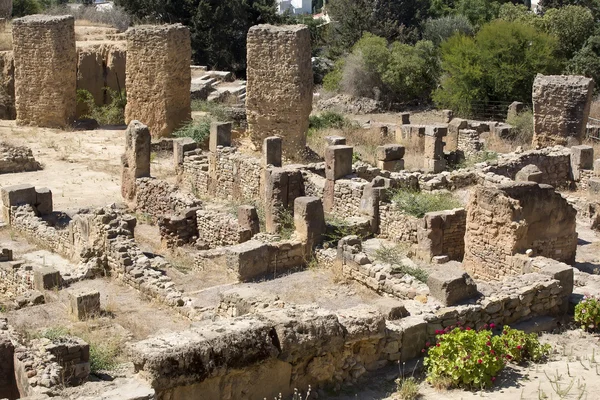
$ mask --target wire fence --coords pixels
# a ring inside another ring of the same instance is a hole
[[[476,102],[471,104],[471,112],[470,118],[479,120],[492,121],[504,121],[506,120],[509,108],[512,102],[496,101],[490,101],[486,102]],[[532,109],[532,104],[528,103],[523,103],[523,110]]]

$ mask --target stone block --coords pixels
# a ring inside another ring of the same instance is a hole
[[[594,163],[593,167],[594,175],[599,176],[600,176],[600,159],[598,159],[594,161]]]
[[[231,140],[232,122],[212,122],[210,128],[209,151],[216,152],[218,146],[228,147],[231,146]]]
[[[574,271],[573,267],[563,263],[557,262],[550,260],[551,262],[540,271],[542,274],[551,276],[554,279],[558,280],[562,289],[562,296],[566,299],[572,294],[574,286]]]
[[[328,146],[345,145],[347,144],[347,141],[345,137],[341,136],[327,136],[324,138]]]
[[[352,169],[353,147],[344,145],[339,145],[335,146],[328,146],[325,151],[326,178],[329,180],[337,180],[352,173]]]
[[[175,168],[183,164],[184,158],[184,154],[189,151],[196,149],[198,144],[191,138],[186,137],[182,138],[173,139],[173,146],[174,164]]]
[[[439,256],[433,256],[432,259],[432,263],[435,264],[444,264],[450,261],[450,259],[448,255],[441,255]]]
[[[36,201],[35,206],[39,215],[43,216],[51,214],[53,211],[53,200],[52,193],[50,189],[43,187],[45,188],[36,188]]]
[[[590,178],[588,182],[588,189],[590,193],[596,194],[600,194],[600,178]]]
[[[457,133],[459,129],[464,129],[468,128],[468,122],[466,119],[458,118],[453,118],[448,124],[448,130],[453,133]]]
[[[24,205],[28,204],[34,206],[36,202],[37,198],[35,187],[31,185],[25,184],[3,187],[0,190],[1,194],[2,202],[4,206],[9,208],[13,206],[17,206]]]
[[[54,289],[60,287],[61,283],[61,277],[59,272],[55,269],[51,267],[41,267],[34,269],[34,288],[39,291],[48,290]]]
[[[13,260],[13,251],[10,249],[6,248],[2,248],[1,250],[0,248],[0,262],[8,262]]]
[[[383,161],[377,161],[377,168],[388,171],[395,172],[403,170],[405,166],[405,163],[403,159],[399,159],[401,160]]]
[[[525,104],[521,102],[515,101],[510,104],[508,108],[507,119],[516,115],[524,111],[525,107]]]
[[[135,183],[136,179],[150,176],[151,140],[151,135],[147,126],[136,120],[132,120],[129,124],[125,133],[126,141],[125,148],[125,152],[122,157],[122,172],[121,193],[124,198],[132,201],[135,197],[136,185]]]
[[[400,145],[392,144],[388,144],[381,146],[376,147],[376,159],[379,161],[392,161],[399,160],[403,158],[405,154],[405,147]]]
[[[406,317],[410,315],[405,306],[403,302],[387,297],[382,297],[377,299],[370,303],[373,306],[384,316],[386,320],[398,320]]]
[[[580,145],[571,147],[571,164],[574,169],[590,170],[593,168],[594,160],[594,150],[592,146],[584,145]]]
[[[467,273],[459,270],[439,270],[429,275],[427,282],[427,286],[429,287],[431,296],[432,296],[447,306],[459,304],[462,301],[474,297],[478,294],[477,287],[475,283]]]
[[[428,136],[432,136],[438,138],[443,138],[441,137],[447,136],[448,131],[448,127],[446,126],[433,125],[429,125],[425,127],[425,135]]]
[[[264,165],[272,165],[276,167],[282,167],[282,147],[283,143],[281,138],[276,136],[264,138],[263,147],[263,157]]]
[[[442,159],[438,160],[432,159],[426,159],[428,158],[424,159],[424,167],[425,171],[435,173],[439,173],[444,171],[446,167],[446,160]]]
[[[421,349],[424,349],[427,341],[427,324],[422,317],[416,316],[410,316],[401,319],[399,322],[399,327],[402,333],[402,344],[400,349],[401,355],[400,361],[403,362],[416,358],[422,355]]]
[[[307,253],[312,253],[312,249],[321,242],[326,227],[325,222],[323,206],[321,199],[317,197],[305,197],[299,197],[294,200],[294,221],[296,236],[300,241],[306,241]]]
[[[400,115],[401,123],[402,125],[406,125],[410,124],[410,113],[401,113]]]
[[[269,248],[267,244],[255,240],[251,240],[241,244],[229,247],[226,251],[226,265],[231,271],[237,274],[239,281],[246,282],[264,276],[269,270]]]
[[[515,177],[515,181],[520,182],[525,182],[529,181],[532,182],[541,183],[543,178],[543,173],[536,165],[530,164],[518,171]]]
[[[250,230],[252,236],[260,232],[260,223],[256,207],[248,205],[243,205],[238,207],[238,222],[241,228],[245,229]]]
[[[452,110],[446,109],[441,111],[442,116],[445,124],[451,122],[454,117],[454,114]]]
[[[84,292],[78,291],[78,292],[69,292],[69,301],[70,313],[74,315],[77,320],[85,320],[91,317],[97,316],[101,313],[100,300],[100,293],[97,291],[90,291]]]

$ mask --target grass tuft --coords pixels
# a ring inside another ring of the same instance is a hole
[[[438,211],[448,210],[461,207],[461,203],[450,194],[445,192],[433,193],[415,191],[403,189],[401,189],[392,194],[392,200],[396,205],[397,208],[405,213],[418,218],[422,218],[426,213]]]

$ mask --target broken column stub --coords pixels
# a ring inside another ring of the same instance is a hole
[[[252,236],[260,232],[260,223],[256,207],[248,205],[243,205],[238,207],[238,221],[241,228],[246,229],[250,231]]]
[[[139,120],[148,125],[150,131],[153,137],[164,137],[170,135],[185,123],[191,120],[191,98],[190,94],[191,80],[191,42],[189,29],[180,23],[170,25],[140,25],[129,29],[126,34],[127,40],[126,82],[127,94],[127,104],[125,110],[125,121]]]
[[[574,180],[578,181],[580,178],[580,170],[592,170],[594,162],[594,150],[592,146],[584,145],[579,145],[577,146],[572,146],[571,149],[570,159],[571,163],[571,168]]]
[[[226,147],[231,147],[232,129],[232,122],[212,122],[210,126],[209,151],[216,152],[218,146]]]
[[[296,235],[299,240],[306,241],[306,255],[311,255],[314,247],[321,242],[325,229],[325,223],[323,205],[321,199],[316,197],[297,197],[294,202],[294,222]]]
[[[97,316],[101,313],[100,300],[100,293],[97,291],[77,291],[69,293],[69,301],[70,313],[78,320],[85,320],[91,317]]]
[[[311,56],[311,42],[309,29],[304,25],[275,26],[271,25],[255,25],[249,29],[247,37],[247,79],[246,104],[248,128],[252,142],[256,148],[260,149],[265,137],[278,136],[283,138],[283,154],[290,157],[296,157],[305,150],[309,121],[309,116],[312,109],[313,79]]]
[[[150,176],[151,135],[147,126],[135,120],[129,124],[125,133],[126,139],[126,145],[125,152],[122,157],[122,174],[121,193],[124,198],[128,200],[133,200],[135,196],[136,185],[135,183],[136,179]]]
[[[269,168],[265,170],[265,226],[266,232],[276,234],[279,230],[279,225],[280,215],[287,206],[288,202],[288,173],[282,168]]]
[[[441,302],[444,306],[451,306],[456,305],[465,300],[469,299],[478,295],[477,287],[475,283],[467,273],[463,271],[451,269],[442,269],[430,274],[427,280],[427,285],[432,296]]]
[[[581,143],[584,138],[591,104],[594,83],[592,79],[581,76],[567,75],[552,75],[546,76],[538,74],[534,81],[532,94],[534,121],[534,132],[533,145],[540,147],[550,147],[556,145],[568,145]]]
[[[337,180],[352,173],[353,146],[338,145],[336,146],[328,146],[325,151],[326,180]]]
[[[518,171],[515,177],[515,181],[520,182],[525,182],[529,181],[532,182],[541,183],[543,178],[543,173],[536,165],[530,164]]]
[[[15,101],[17,125],[30,125],[42,127],[64,128],[74,121],[76,110],[76,77],[77,60],[74,21],[74,17],[66,15],[62,16],[32,15],[12,20],[12,38],[14,58]]]
[[[183,138],[178,138],[173,140],[173,145],[174,165],[176,169],[183,164],[185,152],[191,151],[197,148],[198,144],[191,138],[185,137]]]
[[[393,144],[386,144],[388,145],[378,146],[376,150],[377,167],[383,170],[394,171],[398,171],[404,169],[404,162],[403,158],[405,153],[405,149],[404,146]]]
[[[426,126],[425,131],[424,156],[424,169],[428,172],[438,173],[444,171],[446,166],[446,161],[444,157],[444,144],[443,137],[447,135],[448,131],[448,126]]]
[[[264,138],[263,151],[263,155],[264,165],[272,165],[275,167],[282,167],[282,147],[283,143],[281,138],[276,136],[271,137]]]

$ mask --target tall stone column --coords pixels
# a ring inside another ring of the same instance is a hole
[[[137,121],[132,121],[129,125],[125,133],[126,139],[126,145],[125,152],[122,157],[122,177],[121,192],[123,197],[128,200],[134,200],[136,191],[136,179],[144,177],[150,177],[151,137],[148,127]]]

